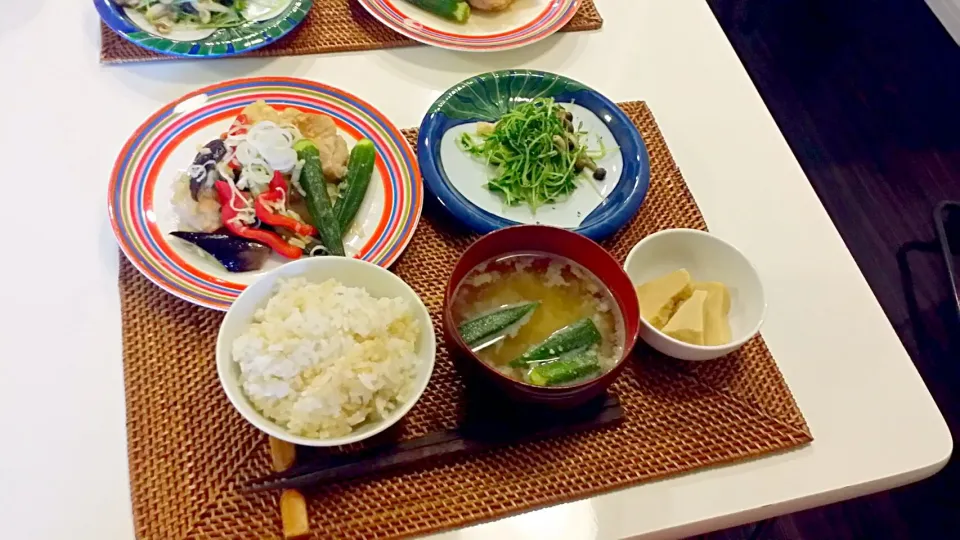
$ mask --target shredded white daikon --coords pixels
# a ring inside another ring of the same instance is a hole
[[[231,221],[249,225],[256,221],[255,207],[252,198],[266,191],[275,171],[291,175],[292,183],[299,193],[306,196],[298,181],[304,162],[298,159],[293,144],[304,137],[294,125],[280,124],[270,121],[260,121],[253,125],[236,124],[230,127],[223,140],[227,153],[218,161],[210,160],[203,163],[190,165],[185,172],[192,178],[206,174],[202,188],[211,189],[215,181],[222,178],[229,184],[233,196],[227,205],[237,214]],[[295,212],[286,208],[286,199],[274,203],[274,211],[300,219]],[[198,153],[211,152],[205,148],[201,148]]]
[[[193,164],[188,167],[186,173],[192,178],[202,175],[206,176],[201,188],[211,188],[218,177],[217,162],[211,159],[202,164]],[[210,165],[214,166],[208,171],[206,167]]]
[[[241,173],[236,185],[241,189],[248,189],[256,193],[266,190],[275,170],[290,174],[298,164],[297,153],[292,147],[295,142],[303,138],[298,129],[291,125],[279,125],[271,121],[261,121],[252,126],[244,133],[239,129],[232,129],[228,132],[225,144],[233,150],[233,156],[241,166]]]
[[[227,155],[225,156],[223,160],[216,165],[217,171],[222,179],[228,179],[232,181],[234,180],[234,174],[232,169],[230,169],[229,164],[233,156],[232,152],[228,151]]]
[[[299,182],[302,171],[305,164],[305,160],[299,160],[293,170],[291,177],[291,183],[297,191],[301,196],[306,197],[306,193]]]
[[[305,249],[307,244],[304,241],[297,237],[291,237],[287,239],[288,243],[302,249]]]
[[[186,173],[192,178],[198,175],[206,172],[204,165],[192,164],[187,168]]]
[[[238,187],[237,183],[228,178],[226,180],[229,185],[234,196],[231,198],[230,205],[231,209],[235,211],[238,215],[232,220],[238,220],[242,223],[247,224],[252,224],[256,219],[255,208],[252,200],[248,199]],[[245,206],[239,207],[234,203],[240,200]]]

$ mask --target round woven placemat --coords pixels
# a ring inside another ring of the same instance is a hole
[[[670,360],[640,345],[627,369],[612,388],[623,404],[626,420],[616,428],[564,436],[440,462],[431,467],[326,486],[309,495],[310,526],[316,538],[374,538],[426,534],[545,505],[568,501],[661,477],[796,447],[813,439],[767,347],[759,337],[738,352],[721,360],[693,365]],[[215,340],[222,313],[196,307],[163,292],[121,259],[120,271],[129,462],[136,533],[141,538],[275,538],[281,535],[278,493],[241,494],[237,488],[271,470],[268,437],[245,422],[230,406],[217,381],[214,356]],[[645,103],[631,102],[620,105],[636,123],[648,147],[651,161],[651,189],[637,217],[604,246],[622,261],[631,246],[647,234],[669,227],[706,228],[702,217]],[[423,297],[439,330],[445,280],[461,252],[476,238],[454,229],[437,210],[428,207],[411,244],[393,269]],[[453,368],[440,335],[436,370],[426,393],[393,434],[404,439],[456,427],[463,400],[463,383]],[[416,132],[410,129],[408,139],[416,141]]]
[[[356,0],[315,0],[314,5],[303,22],[288,35],[265,47],[239,56],[258,57],[288,56],[323,53],[380,49],[415,45],[419,43],[393,31],[375,19]],[[101,22],[101,47],[100,58],[102,63],[116,63],[177,58],[146,50],[122,38]],[[559,31],[568,32],[600,29],[603,21],[592,0],[583,0],[575,16]]]

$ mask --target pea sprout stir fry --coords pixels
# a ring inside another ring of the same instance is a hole
[[[146,19],[162,34],[170,33],[175,27],[195,29],[234,27],[246,22],[242,12],[246,8],[247,0],[117,0],[118,4],[135,9],[143,14]]]
[[[595,159],[600,159],[608,153],[599,137],[600,152],[590,152],[583,142],[586,134],[581,125],[574,127],[572,114],[551,98],[536,98],[517,106],[505,115],[495,124],[479,124],[476,137],[464,132],[459,141],[460,147],[470,154],[481,158],[497,169],[496,176],[487,183],[486,188],[503,196],[505,204],[509,206],[527,204],[533,212],[545,204],[563,201],[579,187],[579,175],[585,169],[592,171],[594,180],[604,180],[607,170],[597,166]]]

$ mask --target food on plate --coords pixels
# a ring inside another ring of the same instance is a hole
[[[215,192],[209,189],[201,190],[195,197],[191,195],[191,181],[189,176],[181,175],[180,179],[174,182],[172,189],[171,203],[178,217],[180,227],[190,231],[214,232],[223,227],[220,211],[221,206]]]
[[[585,318],[561,328],[517,358],[510,362],[511,367],[527,367],[549,359],[576,351],[588,348],[600,342],[602,337],[593,320],[589,318]]]
[[[349,154],[345,140],[338,133],[336,125],[332,118],[326,115],[305,113],[293,108],[287,108],[281,111],[261,100],[250,104],[243,112],[249,123],[272,122],[278,125],[288,124],[296,127],[302,138],[309,139],[317,146],[323,168],[324,175],[329,182],[338,183],[345,173]]]
[[[275,172],[268,189],[254,198],[255,215],[263,223],[275,227],[283,227],[300,236],[307,237],[316,235],[318,231],[315,227],[301,221],[292,215],[285,213],[285,203],[290,197],[289,188],[281,172]],[[221,184],[214,184],[216,188]]]
[[[534,310],[539,306],[539,302],[523,302],[518,304],[503,306],[488,313],[482,314],[460,324],[458,328],[461,337],[472,349],[477,350],[505,338],[509,335],[514,334],[519,327],[528,322]]]
[[[172,231],[172,235],[195,245],[214,258],[230,272],[241,272],[257,270],[261,268],[271,253],[271,248],[259,242],[225,234],[198,232]]]
[[[351,154],[332,119],[326,115],[307,113],[294,108],[278,109],[261,100],[246,106],[222,136],[201,146],[192,162],[174,183],[171,201],[179,220],[179,233],[209,233],[219,235],[216,239],[203,236],[174,234],[212,255],[230,272],[257,270],[266,258],[243,256],[253,244],[266,246],[283,257],[293,259],[309,254],[345,255],[342,234],[353,220],[366,194],[376,157],[376,149],[370,140],[362,139]],[[335,204],[342,208],[342,218],[333,212]],[[248,242],[227,242],[224,235]]]
[[[622,353],[624,340],[623,319],[609,290],[588,270],[566,258],[540,253],[513,253],[486,262],[471,270],[455,291],[451,305],[451,313],[461,337],[483,362],[514,380],[542,386],[552,386],[573,384],[599,376],[614,368]]]
[[[344,247],[342,241],[342,232],[333,211],[333,203],[331,203],[321,168],[318,148],[312,141],[304,139],[296,143],[294,147],[299,158],[304,162],[300,178],[300,186],[304,190],[307,207],[311,216],[316,224],[323,244],[332,255],[344,255]]]
[[[446,19],[459,23],[466,23],[471,14],[470,7],[466,0],[406,0],[407,2],[424,10]]]
[[[686,269],[680,269],[640,285],[636,289],[641,309],[641,315],[647,322],[667,335],[676,339],[690,344],[711,346],[724,345],[731,341],[731,331],[728,319],[731,303],[729,291],[722,282],[694,282]]]
[[[516,0],[469,0],[470,5],[476,9],[488,11],[501,11],[510,7]]]
[[[254,226],[248,222],[253,217],[244,211],[249,210],[250,198],[245,196],[226,180],[217,180],[214,185],[218,198],[221,202],[221,218],[226,229],[235,236],[245,238],[263,243],[279,254],[287,258],[294,259],[299,258],[302,254],[302,248],[288,242],[277,233]],[[282,180],[282,174],[277,172],[276,177]]]
[[[409,3],[435,15],[454,22],[463,24],[469,20],[471,13],[471,6],[481,11],[496,12],[508,9],[516,0],[405,0]]]
[[[341,196],[335,201],[334,210],[341,231],[348,230],[358,212],[367,191],[371,178],[376,156],[375,148],[371,140],[361,139],[351,151],[345,176],[341,190]]]
[[[606,178],[606,170],[597,166],[595,159],[603,158],[607,151],[601,147],[599,152],[590,152],[584,142],[587,133],[575,125],[573,114],[550,98],[536,98],[518,105],[499,119],[495,124],[478,123],[475,136],[464,132],[458,142],[462,150],[484,161],[496,169],[495,176],[487,182],[486,188],[500,195],[507,206],[525,204],[534,212],[544,204],[562,202],[581,186],[581,173],[585,170],[592,171],[594,180],[600,181]]]
[[[208,143],[201,148],[195,158],[193,163],[188,171],[190,177],[189,188],[191,197],[195,200],[198,200],[201,188],[212,177],[216,174],[216,164],[223,160],[227,152],[226,146],[222,140],[217,139]]]
[[[385,417],[412,398],[420,361],[415,349],[422,330],[409,303],[401,298],[376,298],[363,288],[348,287],[333,279],[314,284],[300,277],[279,282],[276,292],[255,314],[249,327],[231,345],[232,358],[240,370],[239,380],[243,392],[255,409],[291,433],[309,438],[328,438],[348,435],[359,426]]]
[[[286,0],[115,0],[119,5],[135,10],[143,15],[146,20],[155,27],[158,33],[166,34],[176,29],[193,29],[226,28],[238,26],[249,20],[256,20],[258,15],[276,10],[280,4],[290,2]]]
[[[660,329],[665,325],[676,310],[678,304],[692,295],[692,282],[690,274],[683,268],[637,286],[636,290],[640,306],[641,316],[653,327]]]

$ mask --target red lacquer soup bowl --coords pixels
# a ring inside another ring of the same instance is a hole
[[[498,230],[483,237],[465,251],[456,265],[446,289],[443,320],[445,338],[457,364],[471,382],[484,383],[507,398],[559,408],[568,408],[581,404],[602,393],[620,373],[638,338],[639,318],[639,305],[632,283],[618,262],[598,244],[579,234],[560,228],[537,225],[519,225]],[[513,379],[483,362],[462,339],[457,329],[452,309],[454,295],[462,281],[482,263],[513,253],[541,253],[566,258],[586,268],[606,286],[615,301],[623,323],[622,355],[612,369],[596,378],[565,386],[546,387],[533,385]]]

